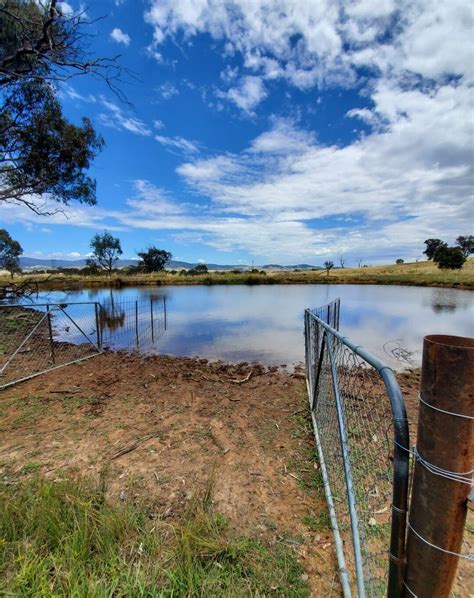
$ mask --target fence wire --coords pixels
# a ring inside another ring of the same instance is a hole
[[[165,297],[137,300],[111,300],[100,304],[100,318],[101,340],[103,349],[131,351],[137,350],[143,353],[152,352],[156,342],[163,334],[167,327],[167,310]]]
[[[0,305],[0,389],[52,369],[91,357],[100,353],[105,349],[131,351],[137,350],[144,353],[153,352],[156,342],[163,334],[167,326],[166,303],[165,298],[152,298],[148,300],[116,300],[103,303],[89,302]]]
[[[392,372],[378,360],[339,333],[339,300],[325,307],[305,313],[306,356],[308,391],[317,445],[335,540],[344,595],[375,596],[398,596],[402,585],[408,472],[408,456],[399,448],[408,446],[408,426],[402,397]]]
[[[0,387],[7,386],[14,382],[28,378],[42,372],[74,362],[100,353],[100,337],[98,325],[98,308],[96,303],[52,304],[20,305],[0,305]]]

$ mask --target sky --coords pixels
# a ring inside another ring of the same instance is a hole
[[[88,255],[91,236],[106,229],[120,238],[126,259],[152,244],[172,252],[175,259],[230,264],[321,264],[326,260],[345,260],[346,266],[423,259],[424,239],[435,237],[453,243],[457,236],[473,233],[474,99],[473,4],[468,0],[149,0],[99,0],[84,6],[72,0],[62,5],[64,11],[84,11],[88,21],[103,17],[90,26],[90,51],[99,56],[120,55],[119,62],[130,72],[120,86],[129,103],[122,102],[102,81],[84,77],[72,78],[59,91],[66,116],[78,124],[87,115],[107,144],[89,171],[97,179],[97,206],[74,204],[52,217],[41,217],[17,205],[1,205],[0,221],[22,245],[27,256],[76,259]]]

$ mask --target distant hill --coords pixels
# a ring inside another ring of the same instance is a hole
[[[83,268],[86,264],[86,259],[73,260],[57,259],[53,258],[49,259],[45,259],[26,257],[20,257],[20,264],[22,269],[28,271],[64,268]],[[316,267],[308,264],[303,264],[284,266],[277,264],[268,264],[268,265],[257,267],[258,269],[275,270],[291,270],[295,269],[308,270]],[[249,270],[252,266],[239,264],[220,264],[208,263],[207,265],[210,270]],[[184,269],[191,269],[199,264],[172,260],[167,266],[168,269],[173,269],[177,270]],[[128,259],[122,259],[117,262],[117,268],[125,268],[133,265],[137,265],[138,260]]]

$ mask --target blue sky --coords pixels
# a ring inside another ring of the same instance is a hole
[[[66,114],[75,122],[88,115],[107,143],[90,171],[97,180],[97,207],[73,205],[54,217],[40,217],[19,206],[1,206],[0,221],[23,245],[26,256],[83,258],[88,252],[92,234],[107,229],[116,233],[128,258],[151,243],[171,251],[176,259],[225,263],[314,263],[343,257],[348,265],[393,262],[396,258],[421,259],[424,239],[438,236],[452,243],[457,235],[472,233],[474,62],[472,4],[466,0],[353,0],[100,0],[86,7],[86,18],[106,17],[92,26],[91,50],[99,56],[121,55],[120,62],[136,75],[121,86],[132,106],[122,103],[100,80],[73,78],[59,90]],[[62,3],[65,11],[81,10],[79,2]]]

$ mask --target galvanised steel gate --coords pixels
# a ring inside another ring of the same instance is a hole
[[[101,353],[100,305],[95,302],[70,303],[0,304],[0,389],[47,371],[86,359]]]
[[[342,588],[344,596],[398,596],[402,593],[409,470],[409,447],[408,424],[403,398],[393,371],[374,356],[338,332],[340,304],[338,300],[322,308],[305,311],[305,337],[307,384],[312,420],[331,523],[334,535]]]

